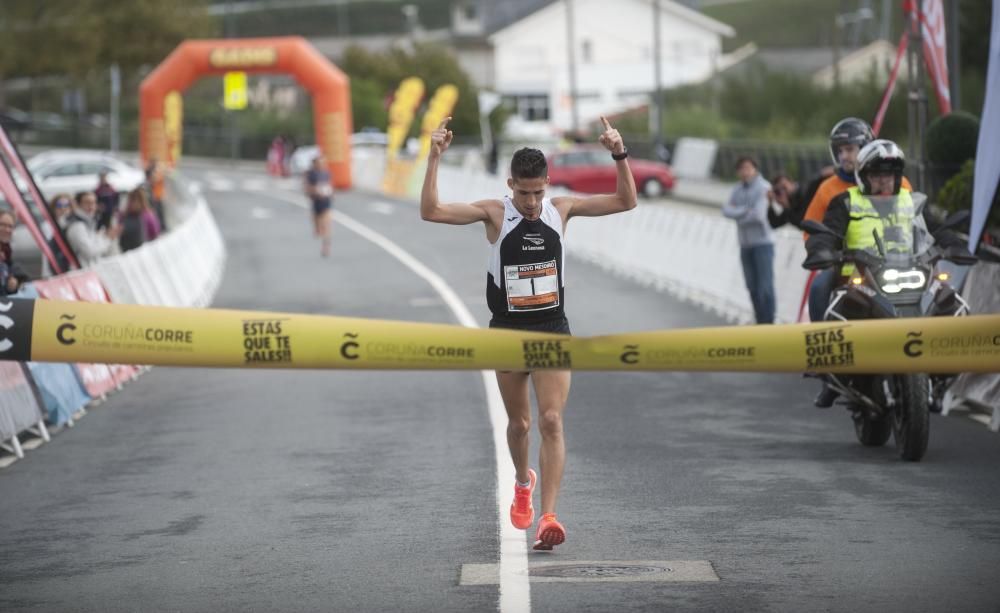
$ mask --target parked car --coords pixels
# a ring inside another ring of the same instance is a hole
[[[614,193],[617,185],[617,166],[607,150],[599,147],[581,147],[555,153],[548,158],[549,181],[552,186],[564,187],[572,191],[584,193]],[[629,157],[629,164],[639,193],[651,198],[660,197],[671,191],[675,183],[675,178],[669,165],[660,162],[638,159]]]
[[[73,195],[81,191],[93,190],[97,187],[99,174],[107,171],[109,183],[120,193],[125,193],[145,183],[145,172],[109,154],[95,151],[73,150],[58,150],[41,153],[29,159],[26,164],[44,197],[48,199],[58,193],[64,192]]]

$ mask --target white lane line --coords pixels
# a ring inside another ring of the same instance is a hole
[[[389,203],[380,201],[374,201],[370,206],[371,210],[374,212],[385,215],[392,215],[396,212],[396,207]]]
[[[272,212],[268,209],[260,207],[253,207],[250,214],[251,218],[261,220],[266,220],[272,218],[273,215]]]
[[[530,589],[528,573],[527,544],[523,531],[516,530],[509,521],[509,508],[513,501],[512,481],[515,470],[508,451],[506,438],[507,416],[493,371],[481,371],[493,434],[496,463],[498,518],[500,546],[499,577],[499,613],[530,613]],[[457,295],[443,279],[391,240],[338,210],[333,216],[335,222],[383,249],[432,286],[445,302],[461,325],[472,328],[478,327],[474,318]],[[307,208],[306,203],[270,193],[270,197],[292,204],[301,208]]]

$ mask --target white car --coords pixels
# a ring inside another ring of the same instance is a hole
[[[373,153],[377,155],[383,155],[388,142],[386,133],[371,131],[363,131],[351,135],[351,141],[352,155],[367,154]],[[289,172],[296,175],[305,173],[312,166],[312,161],[319,153],[319,148],[314,145],[297,147],[288,160]]]
[[[145,183],[145,172],[107,153],[88,151],[60,150],[41,153],[29,159],[26,164],[44,197],[48,200],[58,193],[67,193],[73,197],[77,192],[94,190],[98,184],[98,175],[102,172],[108,172],[108,182],[120,193],[125,193]]]

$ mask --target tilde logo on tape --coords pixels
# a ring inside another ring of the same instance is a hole
[[[923,344],[923,341],[920,337],[922,336],[922,332],[916,332],[912,331],[907,333],[907,338],[911,339],[904,344],[903,349],[904,354],[912,358],[923,356],[923,351],[921,348]]]
[[[75,343],[76,339],[68,333],[75,331],[78,327],[71,321],[75,320],[75,315],[63,314],[59,318],[67,323],[63,323],[56,328],[56,337],[59,343],[69,346]]]

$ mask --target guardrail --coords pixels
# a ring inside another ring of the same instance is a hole
[[[210,304],[221,281],[226,259],[226,249],[220,232],[203,197],[179,177],[175,177],[168,192],[172,231],[131,251],[101,260],[91,267],[28,284],[16,297],[49,297],[67,300],[189,307],[204,307]],[[21,459],[24,452],[18,437],[25,431],[33,432],[41,442],[49,440],[46,422],[57,427],[71,426],[87,407],[95,405],[145,371],[145,367],[122,365],[15,363],[0,363],[0,446]],[[66,321],[65,342],[72,342],[73,322]],[[0,325],[2,321],[4,303],[0,302]]]

